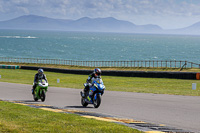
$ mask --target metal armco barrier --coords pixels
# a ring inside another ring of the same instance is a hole
[[[29,58],[22,58],[4,57],[0,57],[0,62],[8,62],[19,63],[23,63],[44,64],[63,65],[75,66],[92,67],[123,67],[128,68],[126,67],[137,68],[178,68],[182,69],[187,68],[200,68],[200,64],[186,61],[166,60],[165,61],[161,60],[160,61],[152,60],[147,60],[135,61],[137,60],[129,61],[80,61],[72,60],[54,59],[47,59]]]
[[[171,72],[153,71],[112,71],[104,70],[103,72],[102,70],[102,75],[111,76],[116,76],[133,77],[139,77],[156,78],[165,78],[182,79],[187,79],[196,80],[199,74],[195,72]],[[87,75],[94,71],[91,70],[79,70],[65,69],[51,68],[47,68],[43,67],[44,71],[55,72],[61,73],[78,74]],[[40,67],[22,66],[21,65],[21,69],[36,70],[40,68]],[[200,77],[199,78],[200,80]]]

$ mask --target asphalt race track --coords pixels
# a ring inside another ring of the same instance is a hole
[[[0,99],[3,100],[18,101],[43,104],[57,107],[62,108],[80,110],[98,113],[102,114],[107,115],[115,116],[119,118],[125,118],[157,124],[162,124],[179,129],[181,129],[197,133],[200,132],[200,97],[194,96],[179,96],[169,95],[151,94],[135,93],[121,92],[105,91],[105,92],[102,98],[102,102],[99,108],[95,109],[91,104],[87,108],[83,108],[80,101],[80,89],[61,88],[53,87],[48,88],[47,96],[45,102],[37,101],[39,102],[34,102],[31,92],[31,85],[18,84],[10,83],[0,82]]]

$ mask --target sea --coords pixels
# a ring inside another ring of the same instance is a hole
[[[54,31],[41,31],[19,30],[0,30],[0,57],[30,58],[51,59],[59,59],[83,61],[139,61],[154,60],[159,61],[163,60],[182,61],[187,61],[196,63],[200,63],[200,36],[190,35],[169,35],[147,34],[116,33],[108,33],[86,32],[76,32]]]

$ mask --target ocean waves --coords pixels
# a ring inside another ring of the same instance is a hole
[[[21,31],[17,30],[1,31],[0,29],[0,56],[9,57],[32,58],[59,59],[71,60],[102,61],[128,61],[139,60],[143,61],[150,60],[164,60],[177,60],[177,61],[181,60],[185,61],[185,60],[197,63],[199,63],[199,57],[200,37],[198,36],[167,35],[159,35],[137,34],[110,33],[97,33],[77,32],[41,31]]]
[[[0,38],[19,38],[20,40],[20,38],[33,39],[37,38],[39,37],[29,36],[0,36]]]

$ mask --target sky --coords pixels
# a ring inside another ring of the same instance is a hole
[[[8,20],[24,15],[37,15],[51,18],[62,19],[71,19],[75,20],[83,17],[98,18],[113,17],[120,20],[125,20],[133,23],[137,25],[154,24],[159,26],[164,29],[172,29],[183,28],[191,25],[197,22],[200,22],[200,0],[0,0],[0,21]]]

